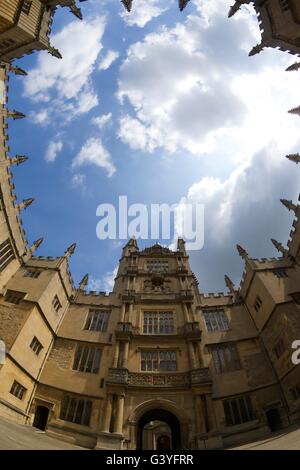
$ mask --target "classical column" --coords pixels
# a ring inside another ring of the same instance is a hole
[[[199,362],[199,366],[200,368],[204,367],[202,352],[201,343],[200,341],[197,341],[198,352]]]
[[[124,344],[123,354],[122,363],[122,368],[126,369],[128,364],[129,347],[129,343],[127,340]]]
[[[103,422],[102,427],[104,432],[110,432],[110,426],[112,410],[112,402],[113,398],[111,394],[109,394],[108,396],[107,394],[106,404],[103,417]]]
[[[128,320],[129,323],[132,323],[133,309],[133,303],[130,303],[129,305]]]
[[[185,303],[183,303],[184,317],[186,323],[188,323],[190,321],[189,316],[189,314],[187,306]]]
[[[197,434],[201,434],[205,432],[205,422],[204,420],[202,402],[201,395],[196,395],[195,398],[195,410],[196,426],[196,430]]]
[[[118,395],[117,398],[117,405],[116,414],[115,427],[114,432],[118,434],[122,434],[123,426],[124,403],[124,399],[125,399],[124,395]]]
[[[127,304],[123,303],[121,309],[121,315],[120,322],[122,322],[123,323],[125,319],[125,313],[126,305]]]
[[[211,432],[215,430],[216,428],[216,422],[215,413],[213,405],[212,396],[207,394],[205,397],[206,397],[207,408],[208,416],[209,432]]]
[[[120,344],[118,340],[115,344],[115,347],[113,361],[113,368],[117,368],[118,366],[119,353],[120,349]]]
[[[194,349],[193,343],[190,341],[188,342],[189,352],[191,367],[191,369],[197,369],[197,363],[195,354]]]

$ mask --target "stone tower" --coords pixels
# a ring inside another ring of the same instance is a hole
[[[0,44],[0,60],[8,62],[14,59],[19,58],[36,50],[46,50],[55,57],[61,58],[59,51],[50,45],[49,38],[53,17],[57,6],[68,6],[73,13],[79,18],[82,19],[80,10],[76,5],[75,0],[15,0],[11,1],[3,0],[0,3],[0,33],[1,37]]]

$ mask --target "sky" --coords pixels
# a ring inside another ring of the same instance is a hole
[[[274,238],[286,245],[294,217],[278,200],[284,198],[298,202],[300,170],[284,156],[300,151],[300,117],[288,114],[288,110],[300,104],[300,73],[284,71],[296,58],[275,49],[266,49],[258,55],[249,58],[248,53],[260,40],[258,22],[252,7],[246,4],[231,20],[227,16],[232,0],[191,0],[182,14],[175,0],[134,0],[132,13],[128,14],[118,0],[89,0],[80,4],[84,18],[81,22],[65,8],[57,10],[52,27],[51,44],[59,49],[64,59],[59,60],[44,51],[24,57],[15,63],[27,71],[27,77],[10,76],[9,108],[24,112],[28,118],[9,123],[10,154],[26,154],[30,160],[13,171],[18,200],[33,197],[36,201],[21,215],[29,243],[43,236],[45,241],[35,254],[45,256],[61,256],[71,243],[77,242],[77,250],[69,261],[75,284],[86,274],[90,275],[89,290],[111,291],[124,240],[98,240],[96,229],[99,218],[96,213],[99,204],[108,203],[118,207],[118,196],[127,195],[129,204],[169,204],[198,203],[204,205],[204,247],[189,252],[191,267],[198,279],[202,293],[225,291],[224,274],[228,275],[238,287],[244,266],[234,246],[238,243],[254,258],[279,256],[269,239]],[[157,239],[137,241],[140,247],[153,245]],[[164,245],[173,247],[171,240],[159,240]]]

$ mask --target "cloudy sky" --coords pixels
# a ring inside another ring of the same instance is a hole
[[[278,256],[270,241],[271,236],[286,244],[294,217],[278,202],[281,197],[297,201],[300,184],[300,169],[283,157],[287,154],[300,152],[300,118],[287,114],[288,110],[300,104],[300,73],[284,71],[296,59],[288,54],[269,49],[254,57],[248,57],[248,52],[259,40],[258,23],[251,7],[245,6],[230,20],[226,17],[233,0],[192,0],[181,14],[175,0],[135,0],[132,13],[128,14],[118,0],[90,0],[81,4],[84,20],[78,20],[66,8],[58,10],[54,21],[51,42],[64,55],[61,61],[43,51],[24,58],[17,63],[28,71],[28,77],[11,77],[9,106],[27,114],[27,119],[10,123],[10,154],[27,154],[31,159],[14,171],[18,199],[34,197],[36,202],[22,214],[29,242],[42,236],[46,239],[37,254],[59,257],[74,240],[78,248],[71,261],[71,268],[76,283],[89,272],[91,289],[110,290],[124,241],[101,241],[96,237],[97,206],[102,203],[118,204],[119,195],[127,195],[129,204],[197,202],[205,206],[205,238],[203,250],[189,252],[191,264],[203,292],[224,291],[224,273],[239,285],[243,265],[235,250],[236,242],[244,246],[252,257]],[[151,241],[142,241],[139,246],[151,245]],[[168,246],[173,240],[160,240]]]

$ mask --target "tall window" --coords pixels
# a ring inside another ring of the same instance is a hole
[[[174,316],[173,312],[165,312],[150,311],[144,312],[143,333],[146,334],[174,334]]]
[[[224,400],[223,403],[226,421],[227,426],[237,425],[243,423],[254,420],[255,418],[252,405],[251,400],[249,396],[245,396],[230,400]]]
[[[235,345],[229,344],[225,344],[227,345],[223,345],[213,346],[211,349],[216,373],[220,374],[237,370],[241,368],[240,362],[237,351]]]
[[[58,313],[58,312],[62,307],[62,306],[57,295],[56,294],[52,301],[52,305],[55,311]]]
[[[293,400],[296,400],[300,398],[300,383],[298,384],[294,387],[290,389],[290,392],[292,396]]]
[[[275,269],[274,268],[273,273],[277,278],[284,278],[288,277],[288,275],[285,269]]]
[[[43,347],[39,340],[35,337],[34,337],[31,342],[30,347],[36,355],[40,355],[39,354],[43,348]]]
[[[26,294],[21,292],[9,290],[8,289],[5,295],[5,301],[11,303],[15,304],[19,304],[22,301]]]
[[[10,393],[19,399],[22,400],[25,394],[26,390],[26,388],[16,381],[14,381],[10,390]]]
[[[60,419],[78,424],[89,426],[92,409],[92,400],[86,400],[72,397],[67,395],[63,398],[61,406]]]
[[[85,346],[79,345],[76,350],[73,366],[73,370],[77,370],[82,372],[91,373],[95,374],[99,372],[100,361],[101,357],[101,349],[92,346]]]
[[[25,0],[23,1],[22,12],[23,12],[28,15],[29,15],[30,9],[31,9],[32,1],[30,0]]]
[[[8,239],[6,240],[0,244],[0,272],[4,270],[5,268],[15,257],[11,244],[10,240]]]
[[[282,338],[276,343],[276,344],[273,349],[273,351],[277,359],[278,359],[283,355],[286,350],[285,344]]]
[[[168,271],[168,267],[169,267],[168,261],[158,260],[151,260],[147,261],[147,269],[152,272],[159,271]]]
[[[292,294],[291,295],[291,296],[296,304],[299,306],[300,306],[300,293],[294,293]]]
[[[289,1],[290,0],[279,0],[279,3],[282,11],[285,12],[290,10]]]
[[[85,324],[84,329],[89,330],[95,331],[106,332],[107,330],[110,313],[109,311],[93,310],[94,309],[90,310]]]
[[[141,351],[141,371],[175,371],[177,368],[176,351],[160,351],[155,350],[151,351]]]
[[[262,301],[260,297],[258,296],[257,296],[254,303],[254,309],[258,312],[260,310],[262,303]]]
[[[41,272],[40,270],[32,269],[28,269],[27,271],[26,269],[23,276],[25,277],[34,278],[34,279],[38,278]]]
[[[205,320],[207,331],[211,332],[216,331],[226,331],[229,329],[229,325],[227,317],[224,311],[224,310],[219,309],[221,310],[213,310],[215,311],[210,310],[204,311],[203,314]]]

